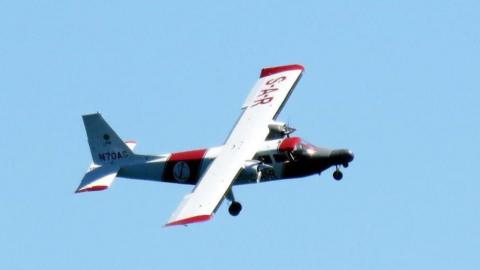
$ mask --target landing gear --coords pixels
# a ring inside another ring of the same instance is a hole
[[[242,205],[238,202],[236,201],[232,190],[230,189],[226,194],[226,199],[230,201],[231,203],[228,209],[229,213],[233,216],[237,216],[241,211],[242,209]]]
[[[333,178],[338,181],[342,179],[343,178],[343,174],[339,169],[338,167],[337,167],[333,174]]]
[[[337,149],[331,151],[329,156],[330,158],[330,164],[332,164],[336,168],[333,174],[333,178],[338,181],[342,179],[343,175],[341,171],[340,172],[340,167],[348,168],[350,162],[354,160],[354,155],[350,150],[344,149]]]
[[[233,201],[229,207],[228,210],[231,216],[236,216],[240,213],[242,209],[242,205],[239,202]]]

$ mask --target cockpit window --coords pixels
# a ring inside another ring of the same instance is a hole
[[[292,154],[297,157],[306,156],[310,156],[314,154],[318,149],[317,147],[311,144],[306,141],[302,140],[302,141],[298,143],[295,147],[295,149]]]
[[[279,154],[275,154],[273,155],[275,162],[280,163],[287,161],[288,159],[287,155],[283,153]]]
[[[313,155],[320,150],[319,148],[302,139],[298,137],[290,137],[292,138],[287,138],[283,140],[279,147],[280,152],[286,153],[288,154],[287,159],[301,159],[305,157],[308,157]]]
[[[304,140],[299,144],[302,144],[303,146],[303,148],[307,149],[318,150],[318,147],[317,147],[310,143]]]
[[[266,164],[272,164],[272,160],[270,156],[268,155],[261,155],[263,156],[259,156],[258,159],[260,161]]]

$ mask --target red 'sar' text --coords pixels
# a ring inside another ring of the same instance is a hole
[[[270,103],[273,99],[274,98],[273,94],[274,92],[280,90],[275,86],[279,83],[285,80],[286,79],[285,75],[277,78],[269,80],[265,83],[265,85],[264,89],[260,90],[256,98],[257,98],[254,102],[254,104],[250,107],[254,107],[258,105],[262,105]]]

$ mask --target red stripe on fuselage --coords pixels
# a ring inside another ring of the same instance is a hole
[[[198,150],[193,150],[189,151],[179,152],[172,153],[168,161],[189,161],[200,160],[204,157],[207,150],[208,149],[200,149]]]

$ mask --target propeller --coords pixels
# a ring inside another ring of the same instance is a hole
[[[256,174],[256,182],[259,183],[264,175],[264,171],[266,170],[270,170],[273,171],[274,169],[271,165],[267,164],[266,165],[263,161],[257,160],[248,160],[244,166],[245,169],[255,170]],[[267,172],[266,176],[267,176],[271,175]]]
[[[257,168],[257,175],[256,182],[257,184],[261,182],[260,181],[262,177],[262,171],[260,168],[259,170],[260,164]]]
[[[290,139],[290,134],[291,134],[296,131],[296,129],[291,127],[287,124],[285,127],[285,129],[284,133],[288,139],[289,137]]]
[[[296,130],[296,129],[291,127],[290,124],[290,119],[288,119],[286,124],[285,127],[285,134],[287,138],[290,138],[290,134],[294,133]]]
[[[259,161],[259,162],[257,166],[257,175],[256,182],[259,183],[263,175],[263,171],[265,170],[269,170],[273,171],[274,170],[272,166],[264,163],[263,161]],[[267,176],[269,175],[268,173]]]

